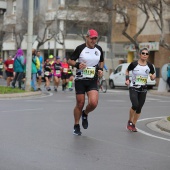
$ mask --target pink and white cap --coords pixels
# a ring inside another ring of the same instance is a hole
[[[87,31],[87,36],[89,36],[91,38],[98,37],[98,34],[96,30],[92,29],[91,29]]]

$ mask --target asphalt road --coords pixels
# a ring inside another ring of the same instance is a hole
[[[170,170],[170,136],[155,131],[148,128],[147,124],[156,120],[161,117],[170,115],[170,100],[169,96],[155,96],[148,93],[146,102],[144,106],[140,120],[137,125],[139,132],[135,133],[127,131],[125,127],[128,119],[128,114],[131,104],[129,100],[128,91],[123,89],[117,89],[115,90],[110,90],[105,94],[100,93],[100,97],[98,107],[89,116],[89,127],[86,131],[82,128],[82,136],[75,136],[72,134],[73,126],[73,110],[75,103],[75,97],[74,92],[64,92],[60,91],[56,93],[52,92],[47,96],[31,97],[16,99],[0,99],[0,170]]]

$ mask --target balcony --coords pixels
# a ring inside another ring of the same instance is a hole
[[[7,2],[3,1],[0,1],[0,8],[2,9],[6,9],[7,7]]]
[[[16,15],[4,15],[4,25],[15,25],[16,23]]]
[[[108,22],[108,15],[106,13],[102,12],[97,12],[93,13],[93,17],[87,12],[89,11],[81,11],[80,9],[78,10],[66,10],[62,9],[64,10],[59,9],[57,13],[57,18],[60,20],[70,20],[75,21],[73,20],[85,21],[102,22]],[[50,12],[46,12],[46,21],[48,21],[55,20],[56,12],[57,11],[48,11]]]

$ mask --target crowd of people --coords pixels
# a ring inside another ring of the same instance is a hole
[[[33,91],[41,91],[42,89],[42,81],[43,77],[45,81],[45,87],[47,91],[51,91],[51,86],[53,86],[55,91],[57,92],[59,85],[62,80],[62,90],[64,91],[68,88],[69,92],[73,90],[72,86],[74,78],[73,73],[73,67],[70,66],[67,62],[66,58],[65,58],[61,61],[59,56],[55,56],[51,55],[45,60],[43,58],[40,51],[38,50],[33,49],[32,52],[31,74],[31,80],[30,84]],[[3,73],[5,70],[7,86],[9,87],[23,89],[25,88],[26,72],[26,58],[22,49],[19,49],[15,52],[17,53],[13,56],[9,56],[4,62],[1,57],[0,60],[0,78],[3,78]]]

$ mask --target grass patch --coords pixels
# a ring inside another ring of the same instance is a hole
[[[170,121],[170,116],[166,118],[168,119],[166,120]]]
[[[18,88],[7,87],[5,86],[0,86],[0,94],[4,94],[17,93],[22,93],[26,91],[24,90],[22,90]]]

